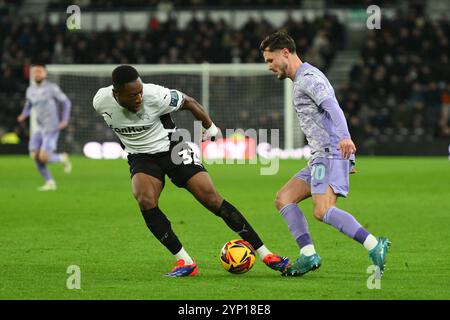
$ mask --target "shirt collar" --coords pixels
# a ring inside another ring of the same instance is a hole
[[[295,78],[293,79],[296,79],[301,73],[302,72],[306,69],[309,64],[307,62],[303,62],[297,69],[295,74]]]

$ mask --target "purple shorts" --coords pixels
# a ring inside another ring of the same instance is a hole
[[[41,150],[47,153],[52,153],[56,150],[59,134],[59,130],[49,132],[45,132],[40,130],[36,130],[30,138],[29,145],[29,152],[34,151]]]
[[[294,177],[304,180],[311,188],[311,194],[325,194],[329,185],[331,187],[336,195],[346,197],[349,191],[349,176],[353,163],[349,160],[321,158],[315,158],[308,165],[297,173]]]

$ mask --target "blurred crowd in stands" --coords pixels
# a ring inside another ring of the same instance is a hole
[[[277,29],[267,21],[251,19],[237,30],[228,25],[224,20],[214,21],[209,18],[198,20],[194,16],[183,30],[178,27],[174,17],[164,22],[160,22],[154,17],[149,20],[147,32],[134,32],[123,30],[116,32],[109,30],[95,33],[69,32],[64,24],[56,25],[31,19],[24,21],[18,21],[11,16],[4,16],[0,21],[1,68],[3,76],[0,80],[0,102],[3,107],[1,125],[6,126],[11,130],[17,126],[15,119],[23,104],[25,90],[29,83],[28,72],[30,64],[37,60],[42,63],[65,64],[164,64],[187,63],[259,63],[263,62],[259,47],[260,42],[269,33]],[[344,29],[335,16],[326,15],[320,19],[298,22],[289,17],[284,26],[296,40],[299,52],[309,61],[324,70],[328,68],[335,54],[344,44]]]
[[[129,0],[125,2],[124,1],[106,0],[78,0],[77,3],[81,8],[91,10],[103,10],[123,8],[130,9],[140,9],[159,6],[161,3],[165,3],[176,8],[199,8],[204,7],[225,8],[236,7],[243,8],[248,7],[252,8],[257,7],[266,7],[271,8],[275,7],[298,6],[301,4],[301,0],[169,0]],[[48,10],[64,8],[74,3],[72,0],[54,0],[49,2]]]
[[[178,27],[175,17],[163,22],[154,17],[149,20],[146,32],[132,32],[125,29],[115,32],[110,29],[100,32],[69,32],[64,24],[53,25],[46,21],[38,21],[32,18],[20,19],[4,13],[0,18],[0,39],[1,59],[0,98],[1,112],[0,127],[7,131],[14,130],[20,132],[16,119],[24,103],[24,94],[29,82],[28,69],[33,61],[62,64],[109,64],[130,63],[135,64],[214,63],[252,63],[263,62],[258,47],[261,40],[276,28],[264,19],[251,19],[237,31],[223,20],[215,21],[209,18],[200,21],[194,17],[183,30]],[[351,71],[348,83],[334,84],[341,107],[346,114],[352,135],[360,139],[383,136],[387,133],[407,136],[450,137],[450,89],[449,44],[450,26],[447,19],[431,20],[421,15],[412,15],[393,20],[384,19],[381,30],[368,31],[360,56]],[[345,29],[335,16],[327,14],[320,19],[299,21],[289,18],[283,26],[295,39],[301,59],[317,66],[326,73],[338,51],[344,49],[346,44]],[[277,4],[278,0],[260,0],[261,5]],[[127,5],[153,2],[152,1],[128,1]],[[209,3],[208,0],[190,0],[200,4]],[[113,1],[94,1],[106,6]],[[85,1],[87,6],[95,2]],[[176,5],[182,1],[171,1]],[[11,0],[1,0],[0,4]],[[235,1],[243,4],[247,1]]]
[[[23,1],[24,0],[0,0],[0,17],[11,14],[17,12],[17,9],[22,5]]]
[[[136,9],[141,10],[161,5],[173,7],[177,9],[187,9],[210,8],[226,9],[233,8],[244,9],[265,8],[269,9],[280,8],[301,8],[305,1],[301,0],[129,0],[125,1],[119,0],[51,0],[48,4],[47,10],[58,10],[67,8],[68,5],[77,4],[80,8],[90,10],[99,10]],[[370,5],[375,4],[382,6],[387,6],[395,4],[398,0],[325,0],[326,7],[345,7],[354,6],[367,8]],[[309,1],[310,6],[315,1]]]
[[[382,29],[368,32],[360,57],[351,70],[349,82],[340,84],[337,91],[338,99],[346,114],[351,132],[362,137],[371,137],[389,133],[398,137],[416,135],[426,135],[430,138],[439,137],[450,137],[449,115],[450,109],[450,66],[449,61],[450,49],[449,45],[450,25],[447,19],[433,21],[421,15],[411,15],[403,19],[383,20]]]

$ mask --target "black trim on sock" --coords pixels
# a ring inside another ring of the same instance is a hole
[[[255,250],[259,248],[263,245],[263,242],[245,218],[233,205],[229,203],[225,200],[223,200],[222,204],[218,211],[215,214],[223,219],[228,226],[234,231],[238,233],[242,238],[247,241],[252,245]]]
[[[147,226],[154,236],[173,254],[177,253],[182,249],[182,245],[178,238],[173,231],[171,227],[171,223],[164,214],[159,208],[160,207],[156,207],[148,210],[141,210],[143,216]]]

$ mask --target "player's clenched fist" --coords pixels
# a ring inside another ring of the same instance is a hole
[[[221,134],[220,129],[216,127],[214,123],[212,123],[210,127],[208,129],[202,128],[202,141],[208,140],[215,141]]]

